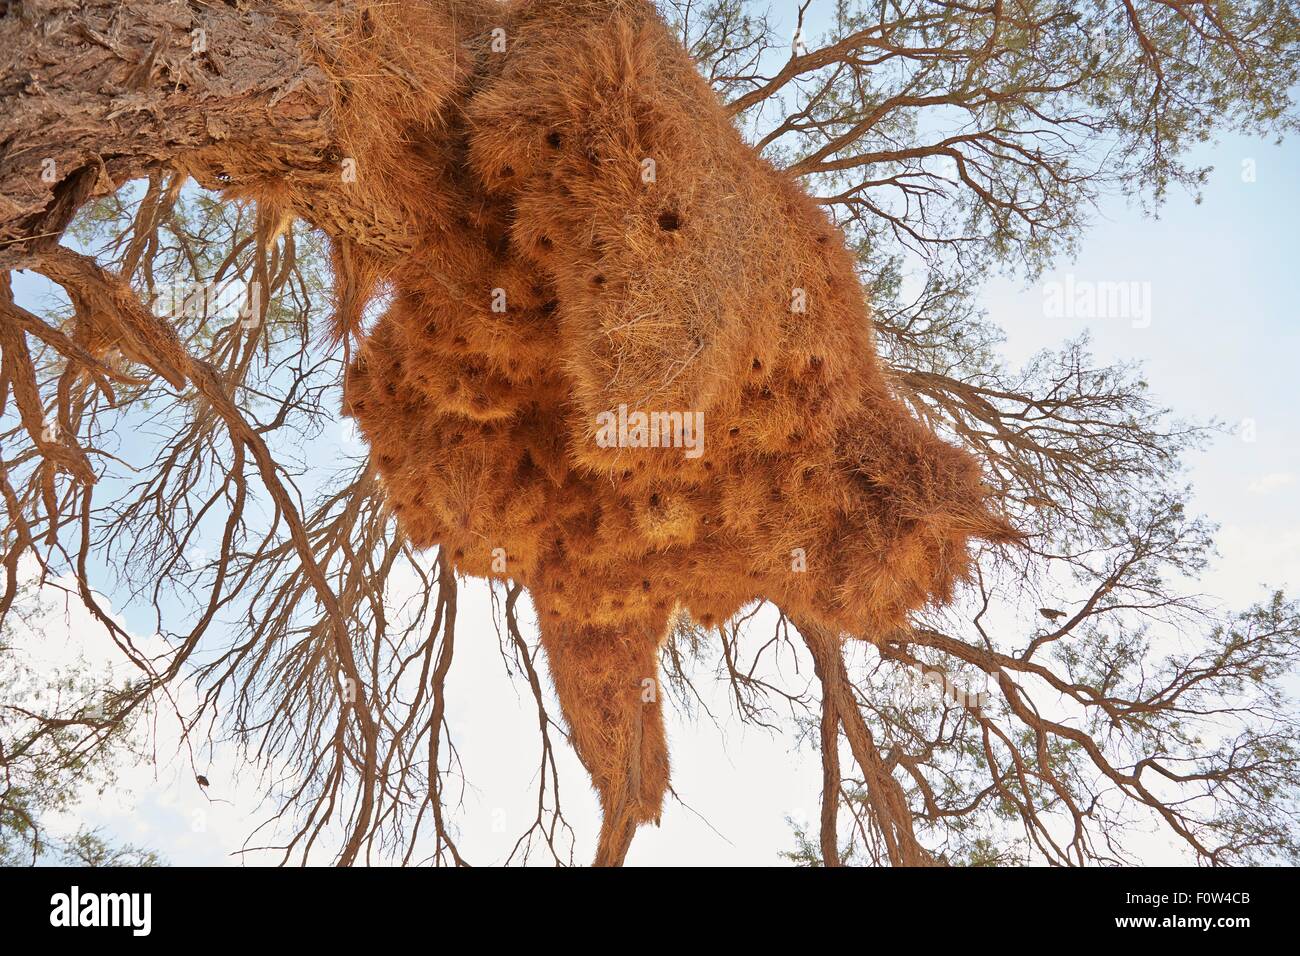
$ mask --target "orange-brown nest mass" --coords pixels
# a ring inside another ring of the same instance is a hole
[[[598,862],[620,861],[637,823],[658,819],[669,774],[663,724],[654,684],[658,648],[676,608],[709,627],[763,597],[791,614],[855,636],[888,632],[926,602],[944,602],[968,567],[970,538],[1004,539],[1011,530],[989,511],[977,461],[932,433],[894,397],[878,360],[865,298],[843,238],[814,201],[746,145],[681,45],[646,0],[539,0],[512,5],[444,1],[372,6],[333,52],[331,67],[353,77],[340,85],[339,126],[361,188],[415,224],[417,248],[397,261],[382,261],[345,242],[334,247],[343,321],[360,339],[346,380],[344,408],[361,426],[401,529],[417,547],[441,546],[460,573],[520,581],[532,595],[551,672],[578,753],[591,773],[606,815]],[[428,75],[423,95],[366,62],[379,56]],[[382,292],[387,308],[371,325],[359,320],[365,302]]]

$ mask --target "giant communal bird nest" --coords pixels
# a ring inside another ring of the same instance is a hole
[[[914,608],[946,600],[968,567],[970,538],[1004,539],[1011,531],[988,508],[977,462],[921,424],[893,394],[875,351],[865,296],[842,236],[805,192],[748,148],[681,46],[646,0],[521,2],[440,1],[369,6],[359,18],[321,26],[334,40],[321,63],[338,82],[337,127],[357,181],[377,215],[403,222],[415,249],[394,260],[342,240],[335,245],[341,334],[355,342],[343,408],[359,422],[402,532],[417,546],[440,546],[460,573],[520,581],[532,596],[550,669],[576,748],[599,792],[605,817],[599,861],[619,861],[637,824],[659,818],[669,765],[658,695],[644,693],[671,617],[681,609],[703,626],[718,625],[758,598],[836,632],[870,636],[899,627]],[[383,316],[367,324],[366,303],[384,296]],[[270,180],[261,198],[292,185]]]

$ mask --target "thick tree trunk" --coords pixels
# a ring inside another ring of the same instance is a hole
[[[892,775],[890,766],[880,753],[863,716],[844,666],[841,637],[833,631],[813,621],[796,619],[795,624],[811,653],[827,710],[843,728],[853,756],[864,776],[866,796],[890,862],[896,866],[930,866],[936,862],[930,853],[918,842],[904,792]],[[838,863],[838,852],[831,854],[826,847],[834,847],[834,817],[824,809],[822,820],[821,839],[828,866]],[[823,793],[823,800],[836,801],[839,781],[835,780],[833,793]],[[828,746],[827,733],[823,724],[823,746]]]
[[[218,3],[21,0],[0,5],[0,269],[22,267],[32,254],[55,243],[78,207],[92,196],[104,194],[160,165],[177,166],[210,188],[261,196],[272,182],[288,206],[336,238],[351,239],[385,258],[410,248],[401,220],[373,207],[368,191],[339,189],[344,155],[337,122],[339,90],[323,65],[342,53],[333,48],[351,27],[365,28],[366,3],[291,0],[230,5]]]

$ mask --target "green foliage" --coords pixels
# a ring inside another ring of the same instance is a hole
[[[102,794],[115,783],[116,761],[135,758],[133,720],[119,708],[122,693],[103,686],[85,661],[58,670],[28,665],[23,652],[31,644],[15,635],[16,628],[41,619],[42,609],[32,588],[22,590],[0,630],[0,865],[17,866],[56,861],[79,865],[157,865],[157,856],[129,845],[117,849],[96,833],[83,829],[67,839],[49,833],[50,817],[75,811],[87,784]]]

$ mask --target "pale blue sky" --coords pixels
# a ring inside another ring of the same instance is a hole
[[[1062,281],[1067,272],[1082,280],[1150,282],[1152,317],[1147,329],[1121,319],[1080,320],[1044,317],[1042,284],[1000,279],[990,282],[981,298],[990,315],[1008,333],[1004,353],[1014,363],[1088,329],[1100,362],[1140,360],[1154,398],[1181,416],[1196,420],[1219,419],[1231,425],[1253,418],[1256,440],[1227,436],[1188,458],[1197,507],[1224,527],[1219,546],[1225,560],[1216,563],[1205,590],[1238,602],[1251,598],[1242,591],[1253,580],[1282,585],[1300,583],[1300,248],[1296,232],[1300,216],[1300,143],[1279,145],[1231,135],[1192,154],[1193,162],[1215,166],[1199,205],[1183,192],[1174,192],[1154,220],[1120,200],[1106,201],[1073,260],[1063,261],[1043,276],[1043,282]],[[1255,159],[1256,181],[1242,181],[1242,160]]]

